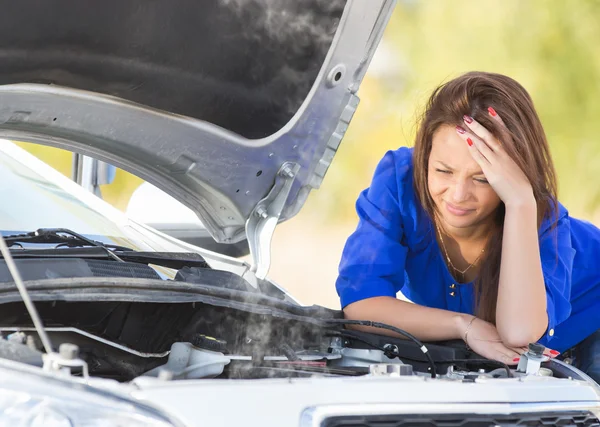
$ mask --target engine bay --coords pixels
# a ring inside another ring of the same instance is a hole
[[[271,315],[202,303],[157,303],[105,301],[79,302],[52,301],[35,303],[55,351],[68,358],[84,361],[91,377],[100,377],[125,382],[141,377],[153,377],[169,380],[215,378],[236,379],[382,375],[431,378],[432,366],[422,349],[410,340],[349,329],[340,324],[323,326],[309,318],[285,319]],[[439,380],[473,382],[483,378],[490,379],[516,377],[532,374],[549,377],[573,376],[572,372],[563,372],[553,363],[532,348],[523,365],[509,367],[501,363],[483,359],[466,348],[462,342],[426,343],[427,352],[434,363],[435,378]],[[23,303],[4,304],[0,320],[0,357],[10,358],[41,366],[43,347]],[[82,375],[81,369],[71,369],[72,375]]]
[[[0,263],[0,357],[46,368],[51,361],[60,372],[126,382],[145,377],[178,380],[212,378],[229,379],[327,377],[381,375],[471,382],[486,379],[516,378],[526,375],[563,378],[578,378],[578,370],[544,356],[544,347],[533,343],[515,367],[485,359],[466,348],[462,341],[423,343],[406,332],[389,325],[344,319],[342,312],[318,306],[301,306],[290,300],[285,293],[268,281],[259,281],[253,286],[243,278],[230,272],[210,268],[203,258],[193,254],[161,254],[136,252],[122,248],[110,253],[119,260],[107,260],[106,249],[69,230],[46,230],[42,232],[14,235],[15,242],[66,244],[66,249],[31,250],[22,248],[13,251],[17,268],[22,271],[28,293],[33,300],[47,339],[40,337],[31,315],[4,262]],[[175,270],[174,278],[165,280],[150,266],[158,264]],[[369,326],[369,332],[356,329],[352,325]]]

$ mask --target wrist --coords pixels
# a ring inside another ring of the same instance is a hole
[[[468,329],[469,325],[473,320],[476,316],[461,313],[457,313],[455,317],[454,316],[455,336],[460,339],[464,340],[465,333]]]
[[[524,195],[514,197],[508,200],[504,201],[505,209],[506,207],[507,212],[513,210],[519,211],[519,213],[526,211],[532,211],[537,214],[537,204],[536,200],[532,191]]]

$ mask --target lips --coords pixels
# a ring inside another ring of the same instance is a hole
[[[447,202],[444,202],[447,211],[453,215],[458,216],[464,216],[469,214],[475,211],[475,209],[470,209],[462,208]]]

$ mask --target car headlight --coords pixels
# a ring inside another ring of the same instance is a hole
[[[153,408],[110,392],[78,382],[46,374],[37,368],[31,368],[14,362],[0,361],[0,427],[122,427],[172,427],[176,425],[169,418]]]

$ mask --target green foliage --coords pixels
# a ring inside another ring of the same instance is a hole
[[[574,216],[593,218],[600,208],[600,55],[600,0],[514,0],[494,1],[442,0],[399,1],[380,47],[393,67],[385,74],[368,73],[359,93],[362,102],[321,189],[311,195],[306,208],[306,215],[318,215],[325,223],[354,220],[354,203],[360,191],[367,187],[377,162],[386,150],[413,144],[416,118],[430,93],[437,85],[464,72],[478,70],[504,73],[518,80],[531,94],[548,136],[559,180],[559,197]]]

